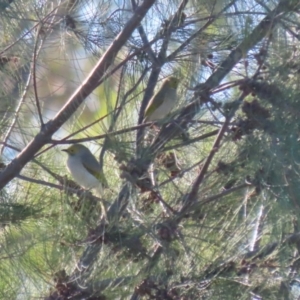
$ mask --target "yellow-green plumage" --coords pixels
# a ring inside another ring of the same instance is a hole
[[[107,181],[99,164],[97,160],[87,147],[83,145],[79,144],[75,144],[66,149],[62,149],[68,154],[67,166],[75,181],[81,186],[87,189],[95,189],[101,193],[102,189],[108,187]]]
[[[179,83],[179,79],[172,76],[165,79],[159,89],[150,100],[145,110],[144,118],[144,122],[154,121],[162,119],[168,115],[176,105],[177,97],[177,88]]]

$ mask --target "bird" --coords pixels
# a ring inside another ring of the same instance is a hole
[[[179,83],[179,79],[173,76],[164,79],[164,80],[161,86],[157,92],[153,96],[150,100],[145,110],[143,123],[147,122],[156,121],[162,119],[168,115],[172,110],[175,106],[177,101],[177,88]]]
[[[68,158],[66,163],[67,167],[73,178],[75,182],[84,188],[89,190],[94,189],[100,196],[103,191],[103,189],[108,187],[107,181],[101,168],[99,163],[95,157],[87,147],[81,144],[74,144],[67,148],[61,150],[68,154]]]

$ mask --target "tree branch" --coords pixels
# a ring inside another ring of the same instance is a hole
[[[41,130],[25,148],[5,169],[0,175],[0,190],[4,187],[11,181],[45,144],[49,142],[52,136],[76,111],[83,102],[87,96],[91,94],[95,88],[99,85],[99,81],[111,65],[119,51],[126,42],[146,14],[150,7],[154,4],[155,0],[149,0],[143,2],[136,10],[133,16],[127,23],[111,45],[100,59],[96,66],[91,72],[88,77],[83,83],[75,92],[64,106],[53,119],[46,123]]]
[[[157,137],[149,148],[147,153],[152,155],[154,157],[164,146],[168,142],[175,137],[178,132],[178,125],[185,129],[190,120],[197,114],[200,108],[201,99],[205,100],[205,102],[210,101],[209,96],[210,90],[216,87],[234,67],[244,55],[265,37],[274,27],[287,10],[287,7],[280,3],[277,7],[266,16],[256,27],[251,34],[244,39],[237,48],[233,50],[223,62],[207,80],[206,82],[198,85],[195,89],[196,90],[195,94],[194,101],[185,107],[175,122],[170,123],[163,127]],[[141,174],[144,174],[147,170],[151,162],[152,157],[146,157],[146,159],[142,159],[142,169],[140,169]]]

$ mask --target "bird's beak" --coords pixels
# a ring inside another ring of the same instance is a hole
[[[61,151],[67,152],[68,153],[69,152],[68,149],[62,149]]]

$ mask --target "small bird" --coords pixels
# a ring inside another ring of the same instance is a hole
[[[145,110],[143,123],[144,122],[154,121],[162,119],[168,115],[172,110],[175,106],[177,101],[177,88],[179,83],[179,79],[172,76],[165,79],[162,84],[160,88],[153,96],[150,100]]]
[[[79,144],[74,144],[66,149],[61,150],[68,154],[67,167],[74,179],[77,184],[86,189],[94,189],[100,194],[102,193],[103,189],[108,187],[106,179],[97,160],[88,148],[83,145]]]

